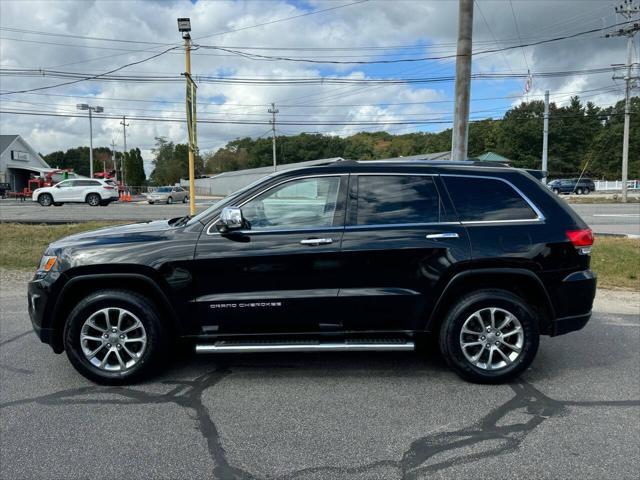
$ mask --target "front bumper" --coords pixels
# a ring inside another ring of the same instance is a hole
[[[60,278],[61,274],[57,272],[50,272],[42,278],[34,278],[28,285],[28,311],[33,329],[42,342],[51,346],[55,353],[61,353],[63,349],[61,337],[51,323],[53,315],[53,299],[57,298],[56,289],[56,281]]]

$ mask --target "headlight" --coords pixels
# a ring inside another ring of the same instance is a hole
[[[55,256],[43,256],[37,271],[39,273],[46,273],[48,272],[56,265],[57,261],[57,257]]]

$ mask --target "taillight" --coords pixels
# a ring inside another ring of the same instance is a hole
[[[567,230],[566,233],[567,237],[576,248],[582,254],[591,254],[591,248],[594,242],[594,238],[593,233],[591,229],[587,228],[588,229],[571,230]]]
[[[112,186],[105,186],[107,185],[103,186],[103,188],[111,190],[113,190],[116,188]]]

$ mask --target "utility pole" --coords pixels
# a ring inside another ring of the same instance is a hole
[[[548,136],[549,114],[549,90],[546,90],[544,100],[544,115],[543,138],[542,163],[543,179],[543,183],[547,184],[548,168]]]
[[[632,24],[606,35],[608,37],[618,37],[627,36],[627,53],[626,72],[624,77],[612,77],[617,80],[621,78],[625,80],[625,106],[624,119],[623,142],[622,165],[622,202],[626,204],[628,197],[627,189],[628,173],[628,162],[631,103],[630,94],[633,82],[639,78],[638,75],[632,76],[633,56],[633,39],[635,35],[640,29],[640,22]],[[636,14],[640,14],[640,8],[633,5],[633,0],[624,0],[623,4],[614,8],[616,13],[622,15],[625,19],[630,20]]]
[[[123,156],[121,162],[122,185],[126,185],[125,174],[125,156],[127,152],[126,133],[126,127],[130,125],[126,122],[126,116],[121,117],[123,118],[121,122],[120,123],[123,127]]]
[[[191,39],[190,35],[191,27],[189,18],[178,18],[178,28],[181,33],[184,40],[185,56],[185,72],[187,93],[186,98],[187,119],[189,134],[188,162],[189,184],[189,195],[190,215],[194,216],[196,212],[195,205],[195,151],[196,147],[195,140],[196,136],[195,131],[195,107],[194,109],[195,99],[193,93],[193,81],[191,77],[191,65],[190,61]]]
[[[454,119],[452,135],[452,141],[451,160],[466,160],[468,156],[468,135],[470,100],[473,22],[473,0],[459,0],[459,8],[458,31],[456,67],[455,96]]]
[[[271,122],[273,135],[272,136],[272,147],[273,165],[274,173],[277,169],[276,154],[276,114],[280,112],[275,106],[275,102],[271,102],[271,108],[267,112],[272,114],[272,118]]]
[[[112,145],[112,151],[111,149],[112,157],[112,161],[115,173],[115,181],[117,182],[118,177],[117,173],[118,171],[116,162],[115,149],[115,141],[113,138],[111,143]]]

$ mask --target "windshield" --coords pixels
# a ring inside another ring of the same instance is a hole
[[[156,188],[156,192],[162,193],[166,193],[171,192],[171,187],[161,187],[157,189]]]
[[[215,203],[211,206],[205,210],[201,212],[192,218],[189,223],[196,221],[204,221],[205,218],[211,215],[211,213],[220,208],[224,205],[232,203],[234,199],[263,182],[281,173],[280,172],[276,172],[264,177],[263,177],[252,183],[234,192]]]

